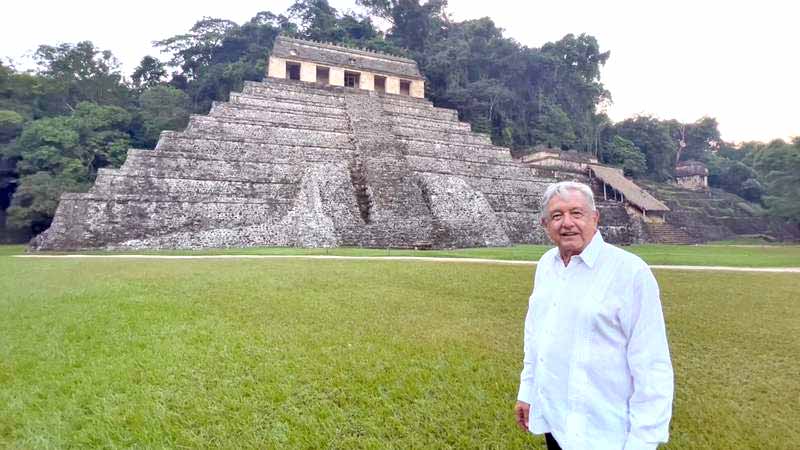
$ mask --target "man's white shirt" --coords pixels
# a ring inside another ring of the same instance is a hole
[[[598,231],[588,246],[565,267],[557,248],[551,249],[539,260],[525,324],[524,361],[518,399],[531,405],[528,430],[537,434],[551,432],[563,449],[655,449],[659,442],[667,442],[673,395],[673,375],[657,283],[646,263],[636,256],[604,242]]]

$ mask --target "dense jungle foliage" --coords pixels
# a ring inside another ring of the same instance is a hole
[[[111,51],[97,48],[91,41],[40,46],[35,53],[36,71],[17,71],[12,62],[0,63],[0,241],[23,240],[48,228],[61,193],[87,191],[99,168],[121,166],[128,148],[154,148],[161,130],[179,130],[186,126],[190,114],[206,114],[213,101],[226,100],[230,91],[240,90],[245,80],[262,80],[274,38],[282,33],[295,37],[331,42],[415,58],[427,80],[426,96],[438,106],[458,109],[461,119],[472,124],[473,130],[490,134],[495,144],[509,147],[517,157],[541,145],[595,154],[603,162],[622,167],[627,175],[665,181],[673,177],[677,160],[702,160],[710,167],[709,183],[763,205],[770,214],[800,223],[800,140],[733,144],[722,141],[715,118],[704,117],[691,124],[639,115],[614,124],[603,111],[612,98],[601,82],[601,69],[610,56],[592,36],[569,34],[540,48],[525,47],[507,36],[488,18],[455,22],[446,13],[446,0],[358,0],[362,13],[337,11],[324,0],[298,0],[285,13],[260,12],[243,25],[217,18],[202,18],[187,32],[154,43],[168,58],[145,56],[131,74],[123,74]],[[377,17],[390,25],[384,33],[373,23]]]

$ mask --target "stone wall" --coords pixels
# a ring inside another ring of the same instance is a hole
[[[262,83],[247,82],[242,93],[232,94],[229,102],[215,103],[208,116],[193,116],[184,132],[163,132],[155,150],[131,149],[121,169],[99,171],[94,187],[86,194],[63,194],[52,227],[32,242],[33,249],[60,250],[95,248],[191,248],[265,246],[466,247],[548,242],[539,224],[541,195],[548,184],[561,179],[587,180],[579,174],[531,167],[512,161],[508,149],[492,146],[487,136],[471,132],[470,125],[458,122],[455,111],[434,107],[429,101],[403,96],[268,78]],[[631,239],[622,230],[630,226],[620,218],[621,223],[603,223],[611,241]]]
[[[317,62],[324,65],[361,70],[365,70],[377,73],[389,74],[412,79],[422,79],[415,61],[410,59],[386,54],[349,48],[331,44],[288,38],[280,35],[275,42],[271,56],[276,58]]]
[[[675,181],[677,185],[683,188],[692,190],[701,191],[708,189],[707,176],[703,175],[690,175],[688,176],[682,176],[676,177]]]
[[[418,98],[424,98],[424,79],[419,72],[416,62],[412,60],[375,52],[354,49],[318,42],[300,40],[279,36],[269,57],[267,73],[269,78],[288,79],[287,64],[300,64],[299,80],[306,82],[320,82],[334,86],[345,86],[344,70],[360,73],[358,88],[370,91],[376,90],[375,77],[379,76],[384,78],[383,91],[392,94],[402,94]],[[328,69],[328,79],[317,80],[317,68]],[[401,81],[409,84],[408,92],[401,92]]]

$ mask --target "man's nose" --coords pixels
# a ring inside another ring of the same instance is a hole
[[[564,217],[562,224],[562,226],[570,227],[574,225],[574,221],[571,216],[570,214],[565,214]]]

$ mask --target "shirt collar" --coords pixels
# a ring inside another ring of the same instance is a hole
[[[605,243],[598,229],[595,233],[591,241],[583,250],[580,254],[574,257],[578,257],[591,269],[594,265]],[[561,259],[560,253],[556,250],[554,257],[555,262],[560,264],[563,268],[563,263]]]
[[[593,267],[604,245],[604,241],[598,229],[595,233],[591,241],[578,256],[580,256],[582,261],[590,268],[594,268]]]

